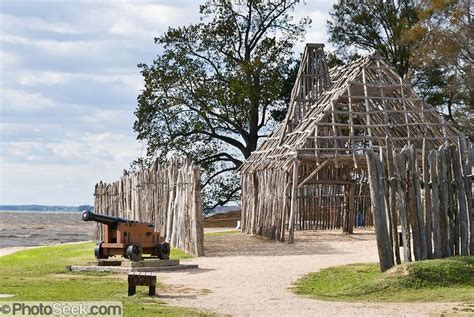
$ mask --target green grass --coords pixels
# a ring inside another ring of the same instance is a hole
[[[170,254],[170,259],[181,259],[179,260],[185,259],[189,259],[193,257],[193,256],[180,249],[178,249],[172,248]]]
[[[147,297],[147,287],[137,287],[137,296],[127,297],[127,284],[126,277],[122,274],[92,273],[82,273],[68,272],[65,267],[69,265],[80,265],[93,260],[93,243],[81,243],[37,248],[19,252],[0,258],[0,294],[12,294],[16,296],[3,300],[62,301],[123,301],[125,316],[174,315],[198,315],[199,312],[177,307],[171,307],[162,302],[158,297]],[[172,249],[170,257],[176,259],[189,258],[189,255],[179,250]]]
[[[474,303],[474,257],[457,257],[408,263],[397,266],[381,274],[378,263],[362,264],[355,264],[328,268],[316,273],[310,273],[297,281],[294,289],[296,293],[310,296],[318,299],[340,301],[383,301],[400,302],[423,301],[454,301]]]
[[[225,236],[241,234],[241,231],[239,230],[231,230],[227,231],[211,232],[209,232],[205,233],[204,236],[207,237],[214,237]]]

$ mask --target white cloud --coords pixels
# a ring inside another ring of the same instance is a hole
[[[37,49],[43,50],[52,55],[64,55],[68,56],[84,54],[87,56],[89,54],[99,54],[104,52],[104,41],[92,40],[67,40],[45,39],[32,39],[27,37],[8,34],[4,34],[0,39],[3,43],[19,45]]]
[[[8,28],[15,29],[27,29],[31,31],[46,31],[65,34],[78,34],[79,30],[71,25],[67,23],[55,22],[47,21],[43,19],[36,17],[30,17],[25,21],[24,17],[18,17],[13,15],[7,14],[0,14],[0,19],[4,27],[8,26]]]
[[[2,49],[0,49],[0,71],[4,72],[3,71],[8,68],[11,68],[19,64],[20,60],[20,58],[14,54],[6,51]]]
[[[25,141],[2,142],[2,149],[5,151],[4,156],[4,160],[11,163],[16,162],[28,162],[29,164],[44,165],[53,165],[57,166],[66,165],[89,165],[105,167],[112,162],[120,161],[124,165],[120,168],[127,168],[130,163],[140,155],[141,148],[137,141],[130,135],[122,133],[94,133],[84,132],[82,136],[71,135],[57,142]]]
[[[44,96],[40,93],[34,92],[28,92],[20,90],[12,89],[2,89],[0,93],[0,102],[2,110],[7,110],[19,112],[34,110],[39,110],[47,108],[52,108],[56,105],[52,100]]]
[[[114,123],[118,123],[123,125],[128,124],[127,128],[131,129],[134,118],[132,111],[113,109],[98,109],[91,114],[86,116],[82,119],[85,124],[90,125],[95,125],[110,126],[114,124]]]
[[[65,143],[56,143],[46,144],[47,148],[51,149],[52,153],[54,154],[55,158],[58,162],[64,161],[66,162],[70,161],[79,162],[83,160],[81,148],[81,144],[70,142]]]
[[[149,25],[168,25],[173,24],[177,22],[182,22],[183,14],[186,8],[180,7],[176,7],[158,4],[129,4],[124,5],[122,10],[119,10],[129,14],[139,21],[142,21]]]
[[[65,73],[55,72],[26,72],[28,73],[23,73],[19,75],[18,81],[21,85],[25,86],[48,85],[56,85],[65,82],[66,78]]]
[[[117,71],[111,70],[105,73],[82,73],[64,72],[42,71],[20,71],[17,77],[17,82],[22,85],[30,87],[59,85],[69,83],[73,81],[87,83],[117,84],[122,86],[127,87],[131,90],[138,92],[143,85],[141,75],[134,69],[126,71],[128,70]]]
[[[124,35],[129,35],[135,33],[137,30],[137,26],[134,24],[126,20],[122,19],[112,24],[109,29],[109,32],[113,34]]]
[[[0,193],[0,201],[4,204],[16,203],[21,204],[27,203],[76,205],[93,202],[92,192],[94,184],[102,180],[106,182],[114,181],[120,177],[123,169],[129,167],[130,162],[140,155],[141,147],[131,135],[116,133],[85,133],[82,137],[70,139],[66,138],[56,143],[30,142],[13,142],[6,144],[2,143],[0,148],[8,150],[8,155],[2,154],[2,159],[0,173],[0,183],[2,189]]]
[[[297,5],[294,16],[296,20],[298,20],[304,17],[309,17],[312,21],[310,28],[308,29],[304,38],[304,42],[297,45],[296,48],[297,54],[303,50],[305,43],[321,43],[325,44],[325,50],[326,52],[330,51],[334,49],[330,43],[328,43],[327,22],[330,18],[329,13],[329,9],[335,1],[333,0],[328,0],[315,3],[309,3],[306,5]]]

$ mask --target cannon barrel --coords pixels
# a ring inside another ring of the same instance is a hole
[[[134,221],[127,220],[120,217],[109,216],[105,215],[94,214],[93,212],[89,211],[84,211],[82,214],[82,219],[85,221],[94,221],[102,224],[111,225],[115,225],[119,223],[134,222]]]
[[[93,221],[114,227],[119,223],[138,223],[138,221],[130,220],[119,217],[104,215],[96,214],[90,211],[85,211],[82,213],[82,217],[83,221]],[[154,227],[154,224],[150,223],[146,223],[150,227]]]

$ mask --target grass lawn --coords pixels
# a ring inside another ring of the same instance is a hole
[[[210,232],[205,233],[204,236],[207,237],[214,237],[225,236],[241,234],[241,231],[239,230],[228,230],[228,231]]]
[[[9,255],[0,258],[0,294],[13,294],[15,297],[1,299],[5,301],[23,300],[42,301],[99,301],[103,300],[112,301],[120,301],[124,304],[124,316],[177,315],[199,315],[199,312],[183,308],[168,306],[156,297],[147,297],[148,287],[137,287],[137,296],[127,297],[127,286],[126,275],[120,274],[94,273],[78,273],[66,271],[65,265],[80,265],[93,260],[93,243],[80,243],[43,247],[22,251]],[[172,249],[170,258],[179,259],[192,257],[180,250]]]
[[[308,295],[312,297],[324,300],[345,301],[381,301],[400,302],[423,301],[429,302],[436,301],[456,301],[474,304],[474,256],[468,257],[457,257],[408,263],[397,266],[381,274],[378,263],[362,264],[355,264],[328,268],[316,273],[311,273],[298,280],[294,289],[295,293]]]

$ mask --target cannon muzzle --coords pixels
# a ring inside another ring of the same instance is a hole
[[[94,221],[102,224],[111,225],[111,226],[116,225],[119,223],[134,222],[134,221],[127,220],[119,217],[95,214],[93,212],[89,211],[84,211],[82,214],[82,219],[85,221]]]

